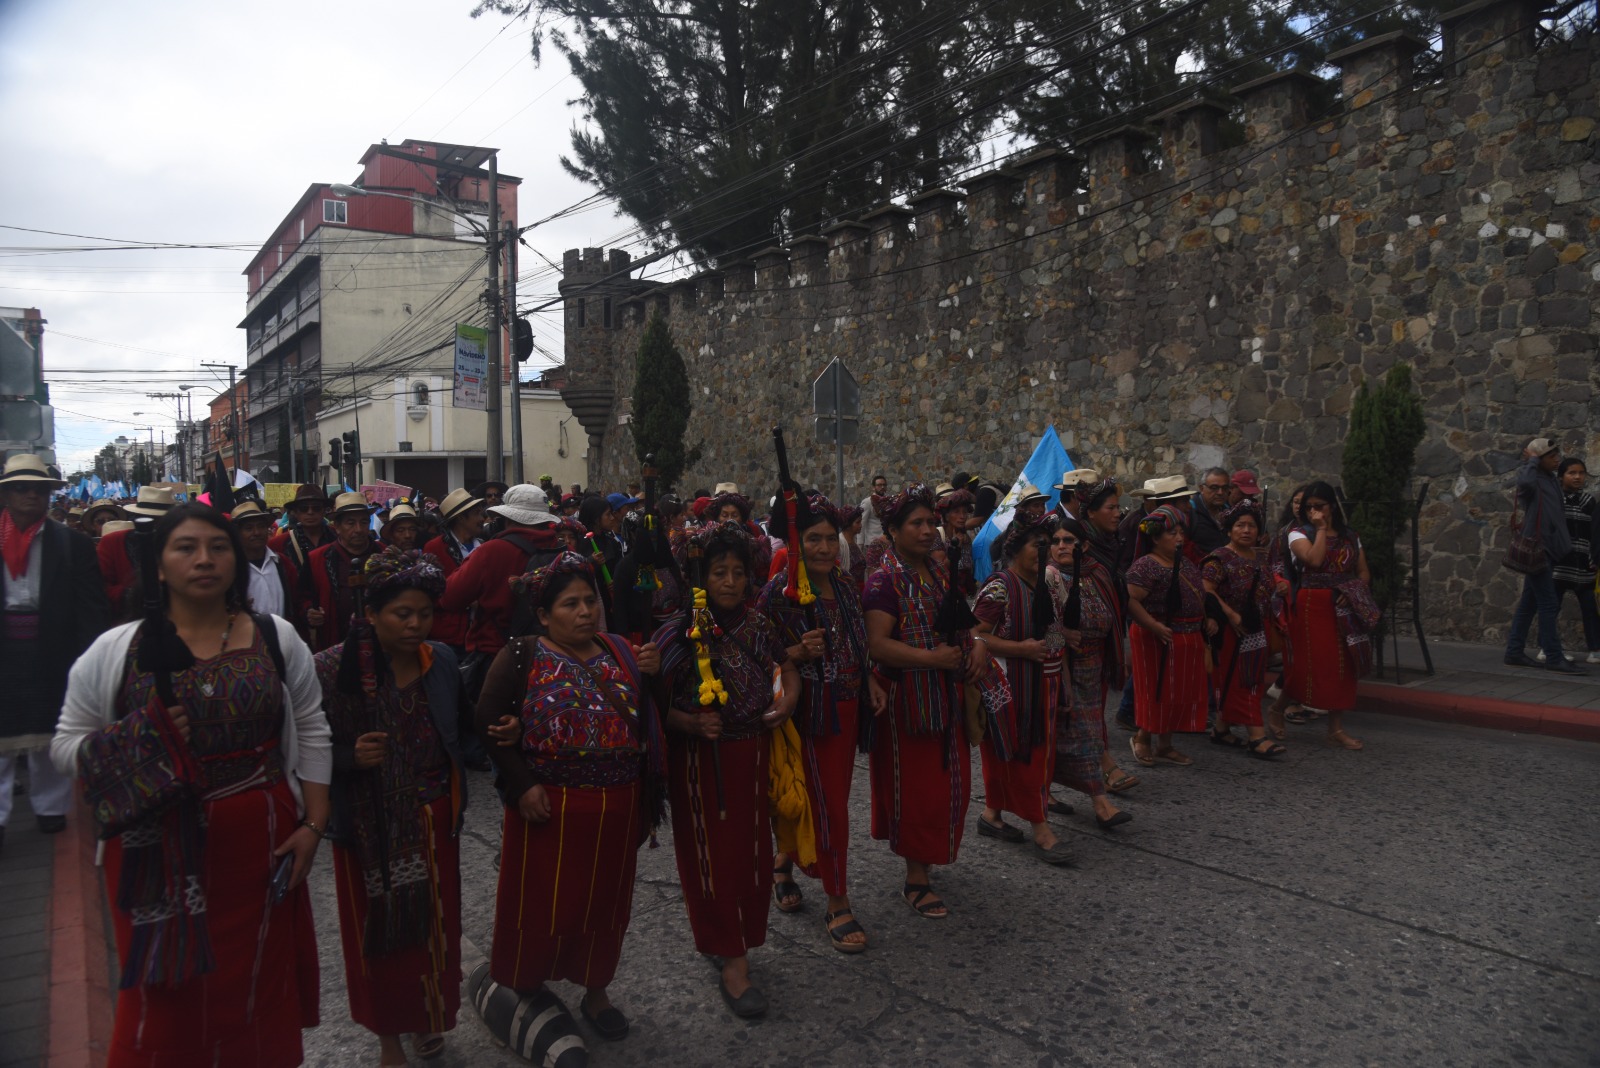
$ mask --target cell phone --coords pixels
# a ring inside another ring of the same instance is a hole
[[[273,873],[269,887],[270,900],[273,905],[280,904],[286,897],[289,890],[295,855],[291,852],[283,855],[278,861]]]

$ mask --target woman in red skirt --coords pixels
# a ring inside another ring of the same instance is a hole
[[[1305,489],[1298,515],[1299,523],[1287,536],[1287,547],[1297,567],[1289,604],[1289,661],[1284,693],[1289,700],[1328,711],[1327,745],[1358,751],[1364,744],[1342,730],[1342,712],[1354,708],[1357,681],[1371,671],[1372,654],[1369,634],[1380,614],[1369,588],[1370,572],[1358,535],[1348,525],[1334,489],[1325,482],[1314,482]]]
[[[697,949],[720,965],[720,992],[732,1012],[741,1017],[761,1016],[768,1008],[767,996],[750,982],[748,949],[765,944],[772,880],[773,845],[769,815],[770,729],[791,716],[800,692],[799,679],[771,619],[749,607],[750,575],[755,574],[751,539],[741,523],[728,521],[711,524],[691,536],[687,554],[694,590],[690,613],[658,630],[664,682],[669,693],[669,782],[674,846],[681,885]],[[774,670],[781,665],[782,695],[774,697]]]
[[[302,1029],[318,1024],[319,971],[310,900],[303,883],[328,824],[332,755],[311,653],[286,620],[248,611],[249,565],[237,532],[222,514],[200,503],[176,506],[154,525],[149,546],[154,555],[146,589],[159,581],[166,597],[145,620],[107,631],[74,664],[51,754],[59,772],[81,776],[103,829],[120,828],[105,846],[105,876],[122,973],[107,1064],[112,1068],[227,1065],[231,1068],[290,1068],[303,1062]]]
[[[789,535],[783,511],[774,513],[775,532],[793,544],[798,540],[815,602],[806,608],[786,595],[790,569],[786,566],[764,587],[757,608],[772,620],[791,660],[797,664],[801,690],[794,721],[800,736],[806,788],[816,844],[816,864],[801,868],[807,876],[821,880],[827,899],[825,922],[834,949],[852,954],[866,949],[866,933],[854,918],[848,894],[846,874],[849,832],[849,798],[856,751],[870,751],[874,719],[886,706],[886,695],[871,673],[860,595],[838,565],[842,518],[824,496],[812,493],[797,514],[798,535]],[[780,911],[795,911],[801,904],[800,890],[792,875],[792,858],[781,852],[775,856],[774,892]]]
[[[1201,569],[1206,592],[1229,625],[1220,628],[1220,650],[1212,669],[1211,684],[1217,700],[1218,721],[1210,736],[1214,744],[1245,749],[1252,757],[1273,759],[1288,751],[1265,734],[1261,709],[1268,654],[1265,625],[1274,584],[1270,571],[1256,553],[1261,513],[1248,498],[1223,512],[1219,525],[1231,540],[1204,558]],[[1230,728],[1234,724],[1245,726],[1247,738],[1242,741]]]
[[[1179,732],[1198,732],[1206,730],[1208,681],[1202,635],[1203,581],[1199,570],[1182,552],[1185,522],[1181,513],[1170,505],[1161,505],[1139,523],[1139,531],[1149,542],[1151,551],[1134,562],[1126,574],[1130,615],[1137,626],[1130,630],[1137,727],[1131,745],[1136,759],[1147,768],[1159,761],[1180,766],[1192,765],[1192,759],[1172,746],[1171,734]]]
[[[894,496],[875,496],[872,501],[886,532],[886,547],[880,567],[868,578],[863,597],[871,658],[891,682],[890,709],[879,726],[871,753],[872,837],[889,841],[892,850],[906,860],[904,899],[921,916],[938,919],[950,915],[946,904],[931,886],[930,866],[954,863],[961,843],[970,795],[970,763],[963,713],[963,685],[976,684],[991,668],[986,645],[972,640],[970,609],[964,619],[953,619],[947,609],[967,610],[958,590],[951,593],[949,568],[933,556],[939,538],[932,494],[923,484],[913,484]]]
[[[1003,812],[1010,811],[1031,825],[1034,854],[1048,865],[1070,864],[1070,852],[1046,821],[1056,736],[1055,710],[1062,679],[1062,654],[1066,641],[1045,576],[1055,519],[1050,517],[1035,521],[1020,516],[1011,522],[1001,539],[1001,570],[992,575],[980,590],[973,610],[979,622],[974,637],[985,644],[1006,673],[1011,699],[990,721],[980,747],[986,805],[978,817],[978,834],[1008,841],[1023,841],[1022,831],[1004,821]]]
[[[458,738],[459,667],[447,645],[426,641],[446,578],[434,556],[391,548],[367,560],[365,619],[355,622],[345,642],[316,655],[317,671],[333,739],[335,772],[332,786],[335,875],[351,1018],[379,1036],[381,1066],[407,1063],[399,1036],[410,1033],[417,1057],[430,1060],[444,1049],[443,1033],[454,1028],[461,997],[459,828],[465,793]]]
[[[514,639],[501,650],[488,671],[475,715],[479,729],[498,739],[501,717],[509,717],[518,734],[513,745],[490,745],[506,804],[490,966],[493,981],[531,999],[522,1012],[557,1014],[567,1027],[541,1029],[541,1042],[559,1030],[570,1034],[566,1008],[546,984],[562,979],[585,987],[579,1013],[600,1038],[617,1041],[627,1034],[630,1023],[608,996],[631,915],[638,847],[662,815],[661,783],[665,772],[661,728],[642,678],[660,663],[652,645],[636,649],[600,630],[601,606],[590,561],[567,551],[542,568],[515,581],[515,589],[535,607],[539,636]]]

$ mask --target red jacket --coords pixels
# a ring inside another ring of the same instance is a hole
[[[482,543],[447,580],[446,590],[437,607],[449,612],[463,612],[474,608],[466,639],[466,647],[470,652],[496,653],[504,646],[515,606],[510,580],[525,571],[530,554],[508,539],[513,537],[531,543],[535,549],[556,552],[561,545],[554,526],[536,528],[511,528]]]
[[[300,556],[298,543],[294,540],[295,527],[290,527],[271,537],[268,542],[268,548],[298,568],[302,567],[304,562]],[[314,548],[321,548],[335,540],[331,527],[324,526],[324,539]]]
[[[127,605],[126,600],[134,584],[136,571],[127,541],[130,530],[118,530],[101,537],[96,547],[99,568],[104,584],[113,623],[127,622],[139,616],[141,605]]]
[[[344,641],[349,632],[352,617],[364,609],[364,585],[350,583],[350,576],[362,577],[360,569],[370,552],[356,557],[334,540],[312,551],[307,568],[312,597],[304,608],[319,608],[325,613],[322,625],[315,627],[307,625],[312,651],[321,651]],[[368,546],[376,546],[375,538]]]
[[[465,647],[470,620],[470,611],[451,611],[439,606],[435,610],[429,639],[459,648]],[[441,534],[427,542],[422,551],[436,557],[447,580],[463,565],[456,562],[450,553],[446,535]]]

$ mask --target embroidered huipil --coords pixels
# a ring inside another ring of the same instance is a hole
[[[831,737],[842,731],[836,707],[837,701],[864,701],[868,656],[864,618],[859,594],[837,566],[830,577],[835,597],[830,599],[818,596],[811,606],[817,627],[825,631],[825,657],[799,665],[798,671],[802,682],[802,697],[794,718],[797,730],[807,736]],[[789,600],[784,593],[789,575],[786,569],[778,573],[763,589],[756,608],[774,622],[778,638],[786,648],[797,644],[809,628],[805,608]]]
[[[573,659],[530,639],[525,646],[531,654],[521,712],[523,756],[536,783],[566,786],[618,786],[636,782],[644,769],[638,714],[642,698],[627,671],[607,649],[586,662],[587,672]],[[614,697],[614,701],[589,677],[591,672]],[[619,705],[633,713],[625,716],[617,710]]]
[[[666,624],[655,640],[663,647],[662,674],[668,679],[674,707],[694,714],[716,709],[722,716],[722,737],[735,741],[755,737],[767,728],[761,718],[772,706],[774,699],[774,666],[787,662],[787,650],[768,616],[741,605],[730,613],[717,613],[719,634],[708,636],[713,669],[728,694],[727,704],[700,706],[698,695],[700,682],[693,645],[683,634],[682,615]]]
[[[863,611],[883,611],[895,619],[891,637],[915,649],[928,650],[945,643],[948,637],[934,628],[949,583],[948,570],[931,556],[926,562],[930,578],[926,580],[891,547],[885,548],[880,568],[868,578],[862,599]],[[957,676],[949,671],[921,668],[899,669],[880,668],[894,683],[894,705],[911,732],[929,734],[941,734],[959,713]],[[966,631],[956,636],[964,645],[970,638]]]
[[[1166,625],[1176,633],[1198,632],[1201,628],[1203,604],[1203,580],[1199,569],[1185,556],[1179,555],[1179,602],[1176,614],[1168,619],[1167,604],[1168,590],[1172,580],[1172,566],[1163,562],[1153,554],[1146,554],[1134,562],[1127,572],[1126,584],[1144,589],[1148,592],[1142,603],[1152,618]]]

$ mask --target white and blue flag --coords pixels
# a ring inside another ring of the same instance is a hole
[[[1024,485],[1032,485],[1050,498],[1047,508],[1055,508],[1061,492],[1051,487],[1061,481],[1063,474],[1075,468],[1052,424],[1043,434],[1032,455],[995,511],[979,531],[973,541],[975,576],[980,586],[993,570],[989,547],[1010,524]]]

